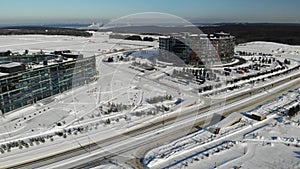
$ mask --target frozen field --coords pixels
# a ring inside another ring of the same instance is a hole
[[[97,33],[92,38],[88,38],[61,36],[43,36],[37,35],[15,36],[2,36],[1,39],[0,49],[4,51],[9,50],[21,52],[28,48],[31,52],[42,50],[46,52],[56,50],[70,50],[84,54],[87,57],[91,55],[99,55],[96,61],[97,69],[100,75],[97,81],[82,87],[76,88],[64,93],[41,101],[36,104],[3,116],[0,121],[1,125],[0,134],[2,159],[6,158],[5,162],[1,160],[1,165],[10,164],[16,158],[24,159],[28,158],[24,154],[40,150],[39,153],[32,153],[31,157],[37,157],[46,155],[54,152],[94,141],[112,136],[125,131],[136,124],[146,123],[153,118],[159,118],[162,114],[166,114],[178,109],[197,104],[202,104],[196,95],[183,94],[181,89],[177,87],[171,88],[165,84],[161,84],[146,77],[142,73],[129,68],[131,62],[109,63],[103,61],[108,57],[115,55],[122,55],[123,52],[117,52],[121,49],[127,51],[135,50],[147,47],[153,44],[152,42],[140,42],[110,39],[109,40],[108,33]],[[181,103],[175,103],[179,99],[185,100]]]
[[[300,46],[295,46],[282,44],[270,42],[252,42],[248,43],[239,45],[235,48],[235,51],[244,51],[260,53],[268,53],[273,54],[278,57],[282,57],[287,58],[294,59],[298,61],[300,61]]]
[[[96,66],[100,76],[96,81],[41,101],[35,104],[0,117],[0,156],[2,165],[13,163],[15,159],[23,160],[45,156],[49,154],[114,136],[131,129],[162,119],[179,111],[190,111],[202,105],[211,104],[210,99],[222,99],[235,94],[279,80],[283,77],[299,73],[296,69],[286,74],[280,74],[299,66],[300,56],[300,47],[263,42],[255,42],[237,46],[236,51],[254,52],[258,54],[250,56],[240,56],[247,61],[240,65],[230,66],[230,75],[226,76],[222,67],[211,69],[174,66],[170,63],[155,62],[159,52],[157,48],[157,42],[145,42],[109,39],[109,32],[95,33],[91,38],[63,36],[22,35],[18,36],[0,36],[0,51],[10,50],[21,53],[28,49],[32,52],[44,51],[49,52],[57,50],[70,50],[82,54],[86,57],[96,55]],[[151,168],[212,168],[216,166],[223,168],[233,168],[239,166],[243,168],[272,168],[272,164],[276,163],[281,168],[300,168],[299,157],[299,115],[290,119],[283,115],[285,113],[282,108],[289,108],[299,103],[299,88],[247,112],[240,112],[243,116],[241,122],[222,130],[220,135],[215,135],[211,131],[203,129],[151,150],[145,156],[144,164]],[[253,113],[267,114],[267,121],[257,122],[248,117]],[[118,164],[101,165],[97,168],[126,168],[129,166]],[[276,156],[263,158],[267,154],[276,154]],[[290,64],[284,64],[285,59],[291,60]],[[271,54],[265,57],[258,53]],[[268,72],[263,75],[256,75],[260,72]],[[212,114],[219,110],[210,109]],[[145,135],[138,139],[148,139]],[[269,91],[265,91],[259,94],[264,94]],[[268,59],[263,61],[258,58]],[[233,63],[237,63],[236,59]]]
[[[114,50],[119,50],[123,49],[126,50],[134,48],[143,48],[143,46],[154,45],[150,42],[145,42],[141,43],[134,41],[127,41],[116,39],[109,39],[109,33],[94,33],[93,37],[84,37],[62,36],[56,36],[34,35],[20,35],[4,36],[0,36],[0,51],[10,50],[13,52],[18,52],[23,53],[27,49],[33,52],[42,50],[46,52],[52,52],[56,50],[71,50],[82,54],[86,57],[113,51]]]

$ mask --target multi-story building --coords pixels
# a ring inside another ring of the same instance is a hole
[[[95,75],[97,74],[95,66],[95,57],[79,58],[74,58],[73,54],[70,58],[51,54],[53,55],[26,55],[22,58],[21,56],[9,56],[10,59],[23,59],[24,62],[15,62],[2,60],[0,67],[0,111],[4,113],[35,103],[40,100],[51,96],[57,94],[61,93],[74,87],[80,86],[95,80]]]
[[[159,39],[159,47],[162,57],[166,57],[173,54],[179,57],[183,60],[188,64],[197,65],[207,65],[223,63],[227,63],[231,61],[234,55],[235,37],[229,34],[225,33],[217,33],[208,35],[206,34],[197,34],[181,33],[179,34],[173,34],[169,36],[161,37]]]

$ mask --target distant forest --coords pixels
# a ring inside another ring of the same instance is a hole
[[[237,44],[254,41],[265,41],[281,43],[293,45],[300,45],[300,25],[296,25],[286,24],[288,25],[280,24],[261,24],[263,25],[255,24],[237,24],[233,25],[214,26],[202,27],[198,27],[205,33],[210,33],[219,32],[221,31],[229,33],[235,36],[236,38],[236,42]]]
[[[9,27],[5,28],[0,28],[0,35],[26,35],[30,34],[49,35],[62,35],[75,36],[79,36],[88,37],[92,36],[92,34],[83,30],[68,28],[62,28],[44,27]]]
[[[199,31],[205,33],[214,33],[223,31],[231,34],[235,36],[237,44],[254,41],[265,41],[281,43],[293,45],[300,45],[300,24],[289,24],[255,23],[227,23],[223,24],[217,24],[206,26],[199,26],[199,29],[197,30],[193,27],[167,27],[145,26],[136,26],[130,27],[112,28],[108,30],[118,33],[135,33],[146,34],[161,35],[165,35],[170,33],[187,32],[199,33]],[[106,29],[101,31],[107,31]]]
[[[175,33],[176,32],[190,32],[198,33],[200,28],[202,32],[209,34],[209,33],[224,32],[230,33],[236,37],[236,42],[237,44],[254,41],[265,41],[281,43],[293,45],[300,45],[300,24],[267,24],[261,23],[255,24],[247,23],[243,24],[241,23],[235,24],[218,24],[207,26],[199,26],[199,29],[195,32],[195,28],[191,27],[174,27],[170,28],[166,27],[148,26],[140,26],[124,27],[99,30],[97,31],[112,31],[116,33],[128,33],[156,35],[164,35],[170,33],[170,30]],[[61,35],[78,36],[89,37],[93,35],[85,30],[70,28],[35,27],[9,27],[5,28],[0,28],[0,35],[18,35],[31,34],[54,35]]]

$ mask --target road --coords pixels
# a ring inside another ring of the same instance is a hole
[[[211,105],[205,105],[201,106],[196,110],[182,113],[182,112],[159,119],[142,124],[136,128],[125,132],[121,135],[117,135],[108,139],[96,141],[93,143],[85,145],[46,157],[42,157],[39,159],[24,161],[17,164],[13,164],[5,167],[20,168],[32,168],[42,166],[62,164],[64,166],[60,166],[57,168],[68,168],[77,166],[81,167],[84,166],[91,166],[98,163],[103,160],[126,152],[140,148],[138,158],[142,157],[144,152],[152,147],[177,138],[190,132],[194,131],[196,126],[204,126],[210,123],[209,119],[210,114],[209,111],[211,107],[221,104],[221,102],[216,102]],[[245,110],[263,103],[263,102],[279,96],[279,95],[299,86],[300,78],[299,80],[300,72],[290,77],[285,77],[285,78],[270,84],[249,90],[226,98],[228,108],[224,109],[223,114],[224,115],[230,114],[231,112]],[[114,150],[100,152],[98,156],[97,152],[87,159],[78,161],[74,163],[69,164],[65,161],[80,155],[93,152],[98,150],[103,147],[111,147],[116,149]],[[248,99],[242,104],[231,106],[236,102],[261,92],[278,86],[290,82],[287,86],[282,86],[276,90],[267,93],[258,98]],[[142,141],[137,141],[134,139],[130,140],[130,139],[147,135],[147,139],[142,139]],[[164,130],[158,133],[153,131],[158,129]],[[173,130],[167,129],[169,127],[175,128]],[[127,147],[120,143],[125,142]],[[141,167],[138,159],[137,164]],[[130,137],[124,137],[124,135],[128,136]],[[200,114],[200,117],[196,117]],[[291,81],[292,79],[296,80]]]

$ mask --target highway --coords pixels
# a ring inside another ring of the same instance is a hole
[[[130,130],[126,131],[120,135],[117,135],[104,140],[100,140],[93,143],[70,149],[53,155],[32,160],[32,159],[14,164],[4,167],[19,168],[33,168],[43,166],[47,167],[52,165],[54,166],[58,165],[58,168],[65,168],[91,166],[98,164],[103,160],[115,156],[134,150],[139,149],[139,153],[138,158],[142,157],[144,152],[152,147],[177,138],[195,130],[195,127],[202,127],[210,123],[209,119],[211,115],[209,111],[211,107],[217,106],[223,103],[222,99],[220,102],[215,102],[210,105],[206,104],[201,106],[195,110],[184,112],[175,113],[169,116],[166,116],[157,120],[150,121],[147,123],[140,124]],[[275,98],[292,89],[299,87],[300,81],[299,77],[300,73],[296,74],[257,88],[254,88],[226,98],[226,107],[221,115],[227,115],[233,112],[238,111],[246,110],[256,106],[270,99]],[[68,163],[67,160],[83,154],[92,154],[86,152],[95,152],[103,147],[112,147],[110,151],[106,151],[108,148],[103,149],[101,153],[96,153],[87,159],[76,161],[76,163]],[[249,97],[279,86],[279,88],[271,92],[267,92],[258,98],[248,99]],[[147,139],[138,140],[132,138],[136,138],[147,135]],[[232,106],[236,102],[243,100],[243,99],[247,99],[242,103]],[[164,131],[158,133],[153,131],[159,129]],[[142,167],[138,159],[136,164]],[[167,129],[169,127],[175,128],[173,130]],[[284,86],[285,83],[289,84]],[[125,147],[122,142],[126,145]]]

